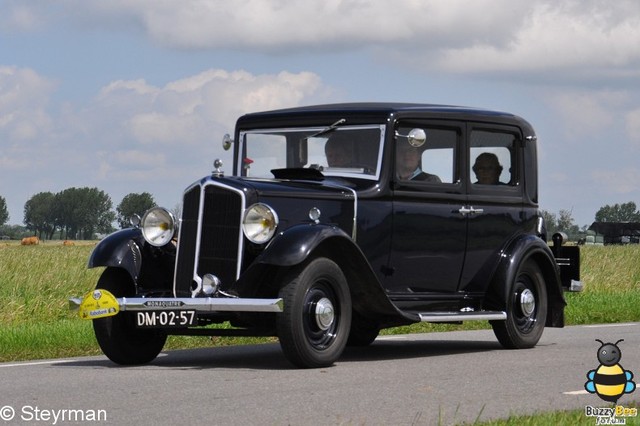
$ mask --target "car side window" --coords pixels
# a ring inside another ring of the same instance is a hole
[[[456,183],[458,180],[456,168],[456,149],[458,138],[458,132],[454,129],[424,128],[426,135],[426,139],[424,145],[417,147],[412,146],[406,137],[398,137],[396,145],[396,175],[399,181],[428,183],[432,184],[449,183]],[[408,134],[412,128],[402,127],[398,129],[398,134]]]
[[[472,130],[470,142],[470,165],[469,175],[472,184],[480,186],[491,185],[507,185],[514,186],[518,184],[516,165],[516,142],[517,138],[515,134],[501,131],[477,130]]]

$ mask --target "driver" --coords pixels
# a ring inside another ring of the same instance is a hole
[[[397,148],[397,172],[399,179],[404,180],[423,181],[425,182],[440,183],[441,179],[436,175],[423,172],[420,166],[421,157],[421,153],[419,149],[410,145],[409,143],[398,143]]]
[[[327,160],[328,167],[349,167],[351,160],[350,146],[346,140],[339,138],[332,137],[325,143],[325,153]]]

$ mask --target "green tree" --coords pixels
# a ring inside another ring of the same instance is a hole
[[[9,214],[7,208],[6,201],[4,197],[0,196],[0,226],[5,224],[9,219]]]
[[[24,223],[28,229],[32,231],[42,239],[51,239],[56,229],[56,218],[53,212],[53,206],[55,195],[50,192],[41,192],[33,196],[25,203],[24,210]]]
[[[600,222],[640,222],[640,215],[634,202],[631,201],[626,203],[610,205],[606,205],[602,207],[596,212],[595,221]]]
[[[152,195],[146,192],[141,193],[131,193],[126,195],[116,209],[117,213],[117,220],[120,227],[125,228],[129,226],[129,219],[134,215],[142,216],[145,211],[157,205],[156,204]]]
[[[566,233],[576,233],[578,230],[578,226],[574,224],[574,220],[572,216],[572,210],[560,209],[557,221],[557,229]]]
[[[557,232],[564,232],[568,236],[570,240],[576,240],[580,238],[582,233],[578,225],[575,225],[571,210],[561,209],[557,215],[541,209],[541,214],[544,220],[547,231],[547,237],[551,240],[552,235]]]
[[[56,219],[56,223],[64,233],[65,238],[70,239],[92,239],[95,232],[106,233],[111,232],[112,228],[112,223],[115,219],[115,214],[112,210],[112,202],[109,196],[97,188],[68,188],[56,194],[52,210]]]
[[[544,210],[540,210],[540,213],[543,217],[547,233],[549,239],[557,230],[557,220],[556,215],[548,211]]]

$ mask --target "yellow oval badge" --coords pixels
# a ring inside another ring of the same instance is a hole
[[[79,309],[79,314],[80,318],[90,320],[116,315],[119,311],[119,305],[115,296],[108,291],[103,289],[96,289],[86,294],[81,303]]]

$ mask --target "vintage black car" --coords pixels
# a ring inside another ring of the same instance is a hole
[[[238,118],[234,137],[225,136],[223,146],[234,148],[233,173],[228,173],[218,160],[214,171],[185,189],[180,221],[167,210],[158,207],[147,211],[138,226],[109,235],[93,250],[88,267],[106,267],[94,292],[86,297],[81,315],[93,321],[97,341],[108,358],[121,365],[151,362],[161,351],[168,334],[277,336],[286,357],[297,367],[320,367],[334,364],[346,346],[372,344],[381,329],[420,322],[456,323],[469,320],[489,320],[500,343],[507,348],[528,348],[537,345],[545,326],[564,326],[564,290],[580,289],[578,247],[563,245],[563,235],[555,234],[553,247],[548,246],[545,225],[538,209],[538,185],[535,132],[529,123],[513,114],[462,107],[392,103],[355,103],[303,107],[248,114]]]

